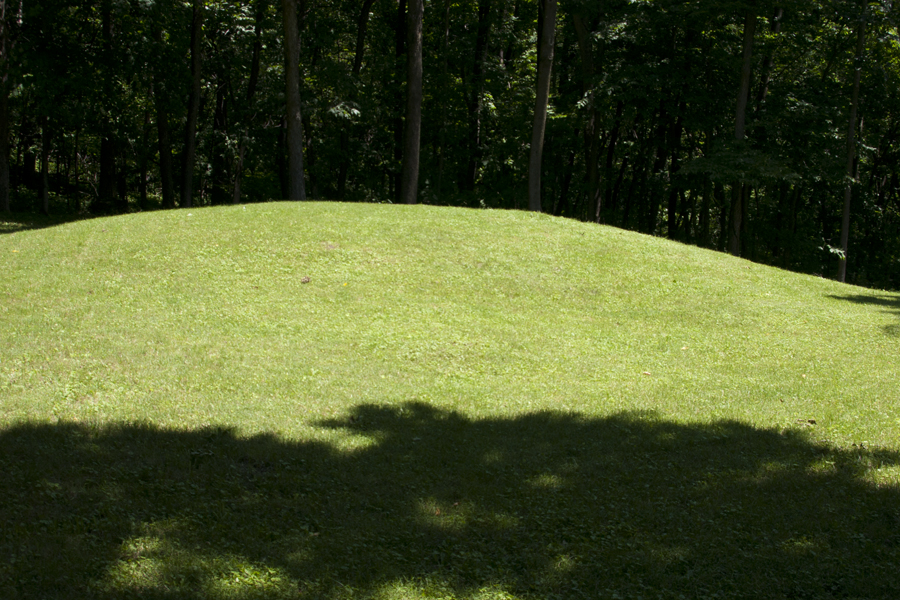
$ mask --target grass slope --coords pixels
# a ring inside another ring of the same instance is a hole
[[[900,337],[900,297],[786,272],[667,241],[594,225],[526,213],[401,206],[277,203],[132,215],[0,235],[0,468],[0,557],[0,593],[3,597],[192,598],[310,597],[447,598],[653,597],[892,598],[900,594],[895,575],[900,561],[900,416],[896,375]]]

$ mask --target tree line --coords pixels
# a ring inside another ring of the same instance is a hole
[[[891,3],[848,0],[341,0],[0,0],[0,209],[23,211],[108,213],[259,201],[275,198],[414,203],[537,210],[561,216],[604,223],[733,253],[756,261],[876,287],[900,289],[900,184],[897,165],[900,130],[900,37]]]

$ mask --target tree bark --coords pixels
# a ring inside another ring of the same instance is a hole
[[[260,67],[260,59],[262,48],[262,24],[268,0],[257,0],[254,31],[254,42],[251,61],[251,67],[246,95],[246,106],[245,119],[234,167],[234,181],[232,193],[232,204],[240,203],[242,193],[241,189],[243,169],[243,163],[249,136],[249,125],[250,109],[258,82]]]
[[[756,111],[759,112],[762,104],[767,96],[771,73],[774,62],[773,57],[773,52],[770,52],[765,58],[763,62],[762,73],[762,77],[756,99]],[[770,20],[770,29],[771,33],[776,34],[780,33],[783,14],[783,8],[775,8],[774,16]]]
[[[41,207],[41,212],[46,215],[49,215],[49,167],[51,144],[52,138],[50,126],[50,120],[48,116],[44,116],[42,125],[41,144],[41,163],[39,192]]]
[[[138,189],[139,207],[142,212],[148,210],[148,171],[150,139],[152,128],[151,115],[149,110],[145,110],[141,144],[139,152],[139,172]]]
[[[5,213],[11,212],[10,196],[9,141],[9,116],[8,105],[9,93],[7,72],[0,74],[0,210]],[[3,62],[0,68],[7,69],[5,59],[0,58]],[[5,43],[0,40],[0,44]]]
[[[492,0],[478,0],[478,24],[476,36],[475,53],[472,72],[472,79],[469,86],[467,104],[469,125],[468,142],[469,146],[467,165],[462,188],[467,191],[474,191],[477,178],[478,166],[481,161],[481,117],[483,102],[484,63],[486,59],[488,40],[490,33]]]
[[[108,213],[113,211],[116,204],[116,155],[117,145],[114,140],[109,137],[102,137],[100,147],[100,157],[98,191],[98,204],[97,208],[100,213]]]
[[[357,21],[357,35],[352,72],[354,80],[354,85],[361,71],[365,47],[365,41],[371,9],[374,0],[364,0]],[[342,128],[340,142],[341,154],[337,190],[338,198],[343,199],[346,193],[346,183],[349,169],[350,159],[349,154],[350,150],[349,146],[350,138],[350,124],[345,124]],[[350,93],[350,99],[355,101],[357,96],[355,89]]]
[[[401,202],[401,182],[403,153],[404,139],[404,119],[401,110],[403,103],[402,85],[403,85],[400,65],[402,57],[406,51],[406,44],[408,36],[407,17],[407,0],[399,0],[397,16],[395,24],[395,55],[396,59],[395,68],[396,79],[394,92],[395,96],[394,127],[394,161],[391,167],[390,192],[394,201]]]
[[[193,0],[191,36],[191,68],[192,82],[185,133],[185,146],[183,156],[183,164],[181,198],[181,207],[188,208],[192,207],[193,175],[196,151],[196,133],[200,102],[201,82],[202,50],[201,46],[203,30],[203,0]]]
[[[9,134],[9,114],[8,105],[10,89],[9,84],[9,55],[12,48],[7,10],[7,2],[3,1],[0,5],[0,210],[5,213],[9,213],[11,209],[10,203]]]
[[[557,7],[557,0],[541,0],[540,11],[538,45],[537,90],[530,150],[528,186],[529,210],[541,212],[541,174],[542,154],[547,117],[551,74],[555,42],[555,31]]]
[[[583,92],[589,99],[589,117],[584,129],[586,174],[587,186],[587,206],[595,208],[595,221],[599,223],[601,219],[601,211],[603,202],[599,170],[599,158],[600,150],[598,141],[599,133],[597,111],[592,92],[592,80],[595,74],[593,45],[591,33],[585,15],[577,11],[573,15],[573,21],[577,39],[582,68],[582,86]],[[611,135],[610,145],[614,148],[617,131]],[[617,116],[621,115],[621,109],[618,109]]]
[[[683,190],[679,190],[671,182],[675,181],[676,175],[680,168],[679,156],[681,149],[681,139],[683,132],[683,116],[686,111],[686,103],[683,99],[679,104],[679,112],[667,139],[667,145],[670,149],[671,157],[669,171],[670,186],[667,210],[667,235],[669,239],[678,239],[677,217],[678,217],[677,203],[679,192],[683,193]]]
[[[158,144],[160,178],[162,201],[162,207],[166,209],[175,208],[175,189],[171,143],[171,139],[164,70],[164,65],[157,64],[155,68],[152,94],[154,98]],[[164,43],[163,32],[160,24],[160,15],[156,15],[156,22],[154,26],[153,33],[156,44],[156,51],[158,56],[164,56]]]
[[[854,69],[854,78],[847,138],[846,183],[844,193],[844,201],[841,232],[841,247],[843,255],[840,257],[837,276],[838,281],[845,282],[846,278],[846,272],[850,222],[850,213],[852,194],[852,181],[854,177],[854,165],[856,145],[856,130],[861,74],[861,65],[865,42],[865,20],[863,14],[857,26],[857,40]]]
[[[287,156],[288,160],[287,169],[287,200],[307,200],[304,180],[302,119],[300,98],[299,41],[296,0],[282,0],[284,33],[284,51],[285,65],[287,130],[286,134]]]
[[[98,183],[98,199],[96,210],[102,213],[110,213],[115,210],[116,202],[116,154],[118,150],[118,145],[113,135],[109,130],[112,125],[106,124],[101,138]],[[106,71],[104,75],[104,89],[108,99],[113,97],[114,78],[113,69],[110,65],[113,55],[113,25],[112,4],[110,0],[104,0],[101,5],[101,14],[103,49],[103,54],[106,59]]]
[[[408,17],[407,72],[407,98],[406,119],[404,129],[404,146],[401,181],[401,202],[408,204],[415,204],[417,200],[419,168],[423,86],[422,44],[424,4],[423,0],[410,0],[410,11]]]
[[[450,28],[450,18],[451,0],[445,0],[443,8],[443,18],[441,32],[441,65],[439,91],[438,96],[445,99],[447,93],[448,69],[448,55]],[[437,156],[437,169],[435,190],[439,203],[443,196],[443,183],[446,158],[446,145],[447,115],[445,110],[441,110],[437,136],[437,145],[435,152]]]
[[[752,52],[756,23],[756,17],[754,13],[748,10],[745,14],[743,41],[743,56],[741,77],[740,81],[735,120],[735,139],[739,141],[743,140],[745,136],[746,118],[746,110],[748,101],[752,68]],[[741,182],[735,182],[732,187],[731,224],[729,230],[729,252],[736,256],[741,256],[741,233],[743,209],[741,203],[745,200]]]
[[[160,76],[154,87],[154,93],[156,108],[160,177],[163,208],[175,208],[175,201],[173,163],[168,114],[163,83]]]

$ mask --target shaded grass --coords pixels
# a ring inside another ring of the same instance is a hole
[[[96,218],[95,216],[86,214],[74,214],[70,213],[46,215],[30,212],[16,212],[14,213],[0,213],[0,234],[5,234],[37,229],[42,229],[61,225],[74,222]]]
[[[4,597],[212,597],[478,597],[614,597],[895,598],[900,591],[895,575],[900,559],[900,504],[896,487],[881,487],[865,482],[865,471],[898,462],[896,451],[838,450],[809,442],[803,434],[784,434],[731,422],[692,426],[663,421],[651,413],[589,418],[550,412],[475,420],[421,403],[395,407],[359,406],[351,416],[319,424],[368,440],[366,447],[347,454],[326,443],[284,441],[265,433],[245,439],[226,429],[183,431],[143,426],[21,425],[0,435],[6,481],[2,489],[4,544],[12,559],[2,571]]]
[[[23,597],[493,597],[750,597],[895,597],[888,572],[897,562],[897,460],[896,312],[897,294],[877,294],[631,233],[538,215],[495,211],[309,203],[202,209],[102,219],[0,237],[1,409],[4,470],[12,475],[0,487],[4,550],[17,558],[0,572],[0,590]]]

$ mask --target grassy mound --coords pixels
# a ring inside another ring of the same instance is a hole
[[[0,556],[0,596],[193,598],[308,597],[448,598],[705,597],[897,597],[896,565],[900,563],[900,417],[896,369],[900,347],[900,297],[812,278],[625,231],[526,213],[398,206],[280,203],[164,212],[94,220],[0,236],[0,469]]]

